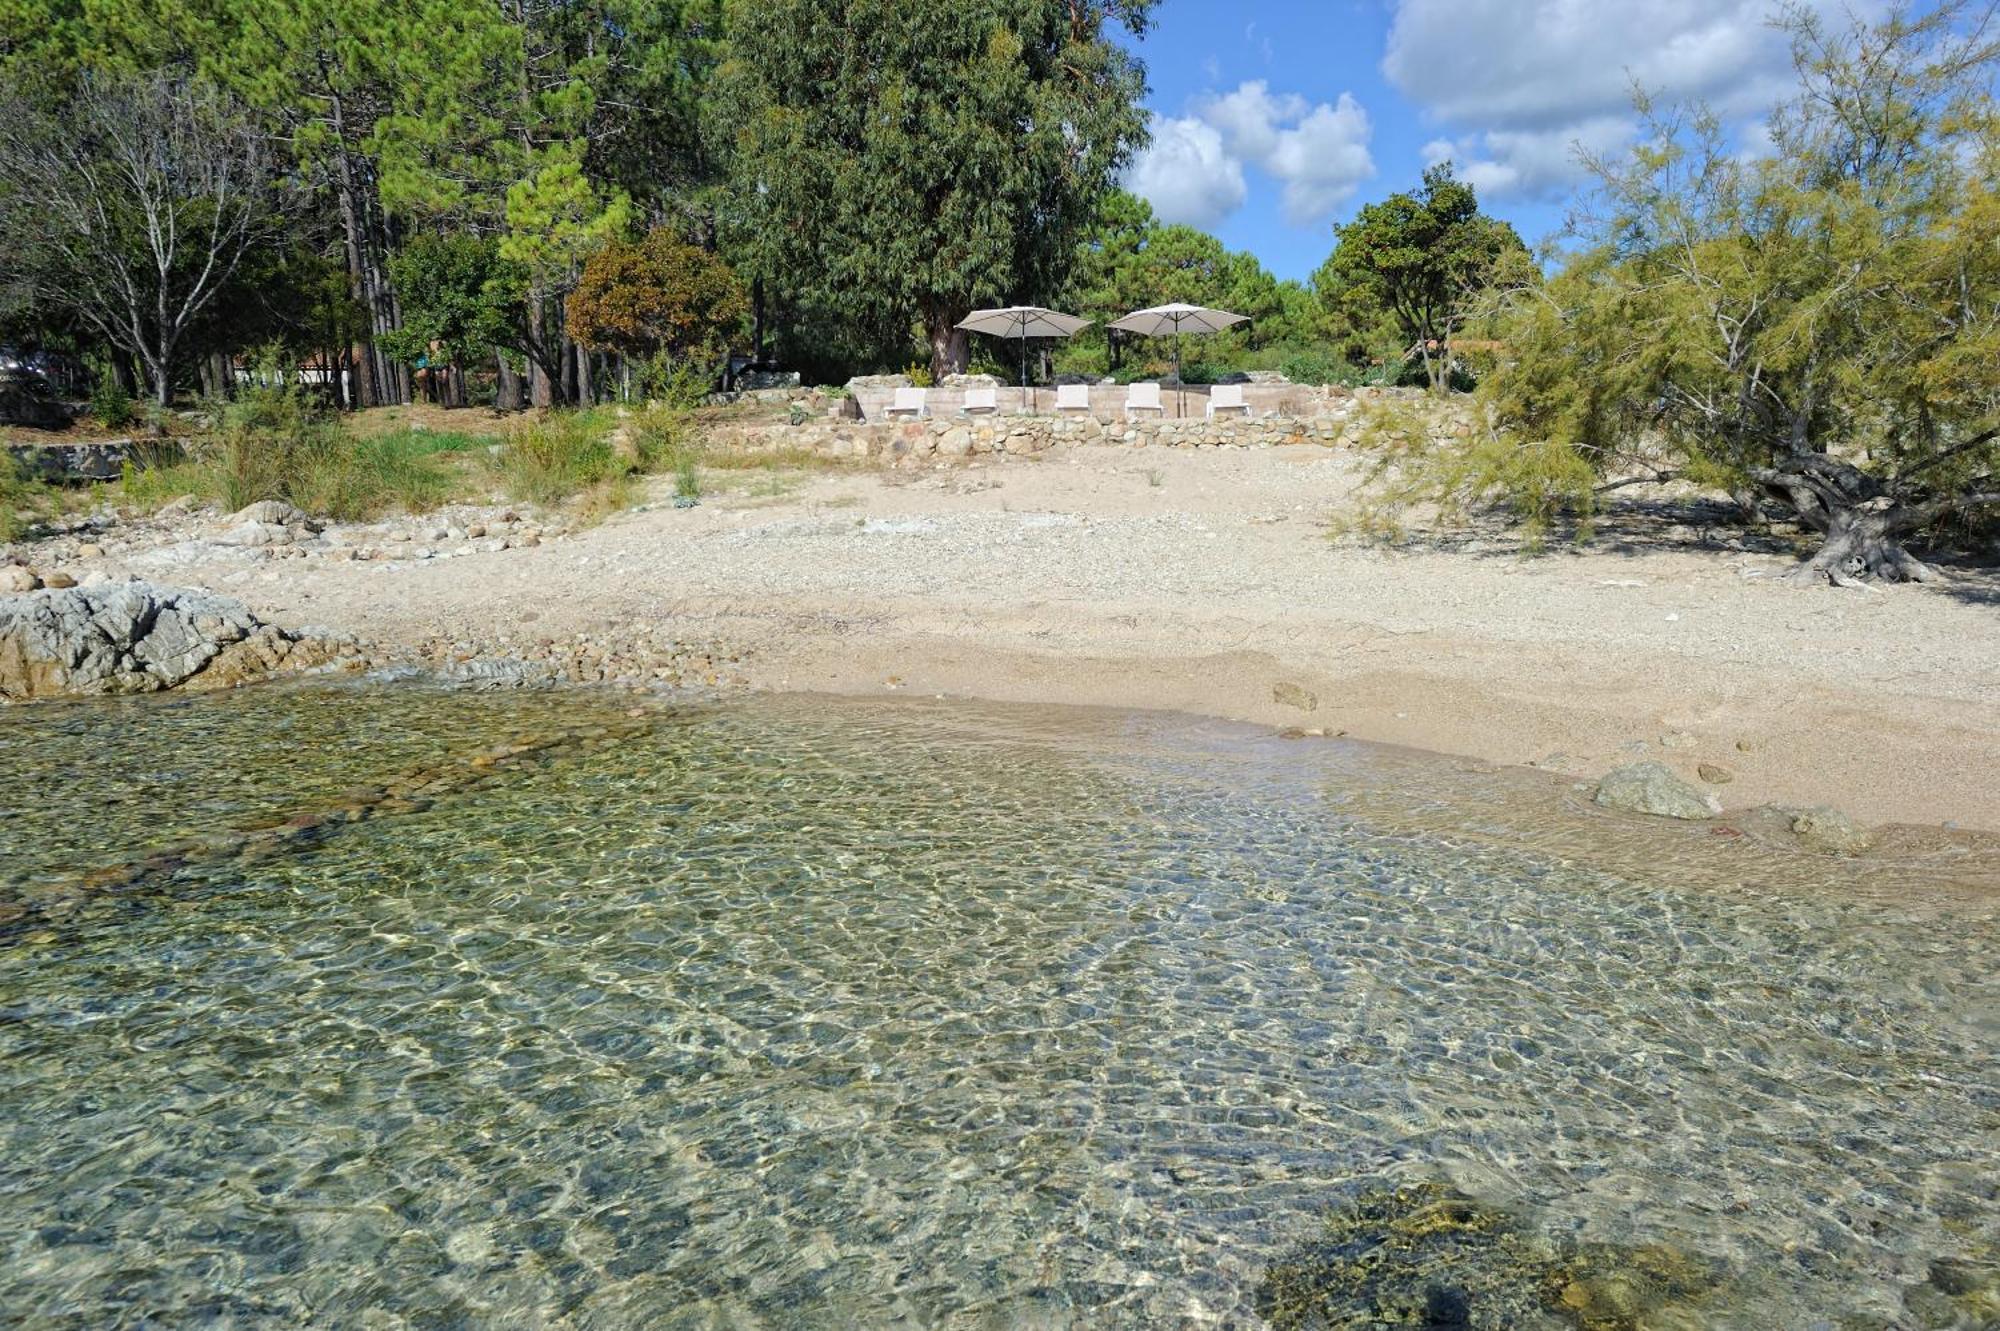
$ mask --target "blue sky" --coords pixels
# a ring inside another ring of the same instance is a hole
[[[1418,183],[1426,163],[1448,155],[1476,186],[1487,209],[1513,222],[1531,245],[1559,230],[1584,176],[1575,154],[1579,145],[1614,154],[1634,140],[1630,93],[1635,81],[1665,99],[1702,98],[1753,141],[1771,106],[1791,88],[1786,43],[1767,23],[1772,0],[1163,0],[1139,50],[1149,69],[1155,140],[1128,174],[1128,186],[1149,198],[1162,218],[1214,231],[1232,248],[1250,250],[1280,277],[1307,278],[1332,249],[1332,227],[1364,203]]]

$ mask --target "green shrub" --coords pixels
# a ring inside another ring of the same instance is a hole
[[[127,501],[141,507],[156,507],[188,493],[212,500],[231,511],[262,499],[277,499],[343,521],[363,520],[398,507],[415,513],[433,509],[467,491],[480,474],[457,459],[493,442],[482,436],[437,431],[405,430],[357,439],[312,396],[296,386],[248,386],[234,402],[214,406],[215,427],[185,450],[168,443],[142,452],[125,469],[123,484]]]
[[[719,366],[711,362],[660,355],[641,364],[637,380],[643,396],[672,408],[687,410],[702,405],[713,391],[720,378]]]
[[[1289,381],[1298,384],[1319,386],[1349,382],[1353,373],[1352,367],[1342,362],[1322,349],[1297,349],[1284,358],[1279,368]]]
[[[232,511],[264,499],[277,499],[308,506],[303,491],[309,489],[308,481],[343,443],[343,430],[321,403],[297,383],[281,383],[274,387],[255,384],[243,386],[235,400],[215,405],[216,427],[195,441],[193,457],[215,469],[212,496]]]
[[[511,497],[528,502],[550,504],[562,501],[590,487],[626,474],[630,465],[618,458],[607,433],[590,420],[590,413],[553,414],[519,428],[505,440],[497,460],[503,486]]]
[[[675,465],[675,494],[678,499],[698,500],[702,492],[699,471],[693,454],[682,455]]]
[[[12,541],[31,525],[45,496],[45,487],[30,477],[9,451],[0,450],[0,541]]]
[[[103,428],[114,430],[123,428],[133,421],[135,414],[133,400],[114,374],[106,373],[98,375],[90,400],[90,413]]]
[[[343,440],[340,446],[312,456],[292,487],[291,500],[301,507],[343,520],[359,520],[396,507],[414,513],[430,511],[460,495],[466,489],[466,473],[450,456],[478,446],[477,437],[456,434],[405,430],[370,438]]]

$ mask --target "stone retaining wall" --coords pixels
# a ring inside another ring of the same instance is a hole
[[[1349,395],[1346,389],[1283,383],[1249,383],[1241,386],[1251,417],[1279,416],[1310,417],[1321,413],[1335,400]],[[908,382],[901,375],[856,378],[848,386],[861,417],[870,421],[885,421],[897,386]],[[1055,413],[1056,388],[1046,386],[1024,389],[1017,386],[995,385],[999,415]],[[1166,419],[1205,418],[1210,387],[1191,385],[1177,391],[1170,386],[1162,386],[1162,403]],[[1128,391],[1125,386],[1093,385],[1089,387],[1090,415],[1105,425],[1124,420]],[[968,383],[955,382],[926,390],[926,406],[931,418],[950,418],[962,414]]]
[[[38,478],[54,482],[91,480],[96,481],[119,479],[133,444],[131,439],[106,441],[51,444],[7,444],[7,451],[16,463]]]
[[[921,420],[832,420],[817,417],[796,425],[723,426],[711,432],[712,443],[753,452],[801,451],[832,458],[881,459],[961,458],[981,454],[1033,454],[1064,446],[1106,444],[1138,448],[1269,447],[1284,444],[1315,444],[1330,448],[1358,441],[1371,412],[1387,408],[1414,415],[1434,438],[1465,437],[1472,433],[1473,409],[1467,398],[1435,399],[1418,390],[1308,390],[1285,385],[1294,392],[1320,393],[1308,414],[1226,416],[1212,421],[1201,417],[1103,421],[1095,415],[937,415]]]

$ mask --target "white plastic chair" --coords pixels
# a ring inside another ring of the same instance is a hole
[[[965,392],[962,410],[964,414],[994,414],[998,412],[997,389],[993,387],[968,387]]]
[[[1057,385],[1056,402],[1056,410],[1058,414],[1071,411],[1087,413],[1091,412],[1089,386],[1084,384]]]
[[[1131,419],[1136,413],[1148,411],[1165,415],[1161,395],[1161,385],[1156,382],[1141,382],[1129,385],[1125,411],[1127,418]]]
[[[899,387],[894,390],[894,399],[884,414],[889,416],[906,415],[920,419],[928,416],[927,390],[920,387]]]
[[[1251,413],[1245,397],[1244,386],[1239,384],[1221,384],[1213,387],[1209,396],[1207,406],[1207,415],[1210,420],[1222,412],[1239,411],[1247,418]]]

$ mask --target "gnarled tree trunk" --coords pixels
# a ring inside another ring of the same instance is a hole
[[[1885,482],[1825,453],[1792,452],[1775,466],[1751,473],[1767,492],[1793,510],[1803,524],[1824,536],[1823,546],[1791,575],[1796,580],[1854,587],[1873,581],[1931,582],[1941,575],[1906,549],[1904,539],[1955,511],[2000,501],[2000,495],[1973,489],[1929,499],[1900,498]]]

